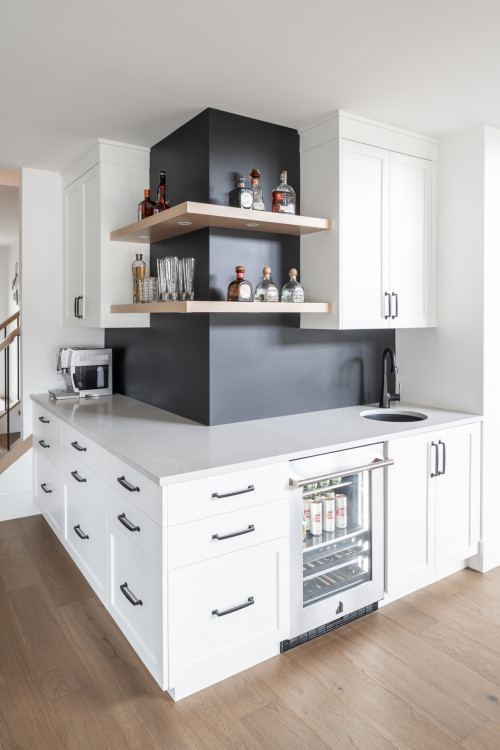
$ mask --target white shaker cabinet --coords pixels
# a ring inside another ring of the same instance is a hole
[[[435,142],[342,114],[336,118],[301,133],[301,209],[306,212],[316,211],[333,220],[333,232],[301,237],[301,279],[309,300],[324,299],[332,304],[332,313],[314,316],[301,315],[301,326],[305,328],[356,329],[423,327],[435,325],[433,228],[437,147]]]
[[[128,314],[121,316],[111,315],[109,311],[110,304],[120,303],[128,299],[132,302],[132,280],[131,267],[137,253],[142,253],[145,261],[149,261],[149,245],[111,242],[109,237],[112,230],[135,219],[138,204],[149,181],[149,149],[99,140],[77,159],[63,175],[63,320],[65,325],[92,327],[149,327],[149,315]]]
[[[480,424],[476,423],[389,441],[387,450],[394,463],[387,475],[386,510],[386,574],[385,587],[387,598],[394,599],[428,584],[454,571],[462,563],[477,552],[479,536],[480,498]]]

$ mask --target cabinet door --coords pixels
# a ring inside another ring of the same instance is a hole
[[[83,199],[83,242],[84,278],[83,325],[96,327],[100,325],[101,254],[100,207],[100,166],[97,165],[83,176],[82,181]]]
[[[388,442],[388,454],[394,461],[394,465],[387,470],[386,507],[386,561],[385,590],[388,596],[394,596],[405,593],[426,583],[432,574],[434,566],[434,525],[431,520],[434,509],[434,500],[433,495],[434,485],[430,483],[430,462],[432,458],[429,434]]]
[[[77,489],[66,485],[64,500],[64,526],[63,541],[66,548],[73,559],[100,599],[106,604],[106,516]]]
[[[479,536],[479,499],[480,428],[479,423],[442,431],[439,435],[438,449],[439,453],[439,471],[443,472],[435,479],[436,493],[436,570],[444,569],[448,566],[466,559],[477,552]]]
[[[392,309],[391,322],[394,328],[411,327],[422,327],[432,324],[433,310],[432,275],[433,264],[432,251],[432,214],[431,210],[432,172],[432,161],[396,153],[390,153],[390,237],[389,241],[390,263],[390,288]]]
[[[77,304],[81,303],[84,293],[83,230],[83,190],[81,181],[77,180],[64,191],[63,200],[64,230],[64,253],[63,257],[64,263],[64,305],[63,316],[65,325],[77,325],[82,322],[78,317]]]
[[[340,217],[340,228],[341,328],[350,329],[384,328],[390,325],[388,314],[389,274],[388,259],[385,249],[388,241],[389,199],[389,152],[379,148],[344,140],[342,146]]]
[[[63,484],[60,469],[42,453],[41,449],[35,447],[34,452],[34,499],[43,516],[59,539],[62,539],[63,509]]]

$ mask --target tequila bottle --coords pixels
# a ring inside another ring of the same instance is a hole
[[[241,266],[235,267],[236,273],[236,279],[229,284],[227,299],[228,301],[243,302],[252,302],[253,298],[253,289],[251,283],[244,279],[244,275],[245,267]]]
[[[251,188],[246,187],[246,178],[239,176],[236,182],[236,186],[233,190],[229,192],[229,205],[233,207],[238,207],[246,209],[252,209],[253,203],[253,192]]]
[[[278,287],[271,281],[271,269],[268,267],[263,267],[263,278],[257,286],[255,293],[255,301],[266,302],[279,302],[279,294]]]
[[[259,169],[253,168],[250,173],[251,183],[251,187],[253,194],[253,209],[265,211],[265,205],[263,199],[263,189],[259,186],[259,180],[261,176]]]
[[[154,209],[154,215],[170,208],[170,200],[168,196],[166,184],[166,179],[165,172],[161,170],[160,175],[160,182],[157,193],[157,198],[156,203]]]
[[[272,197],[272,211],[282,213],[295,214],[296,210],[296,197],[295,192],[292,187],[287,184],[287,172],[283,169],[280,174],[280,184],[273,190]]]
[[[144,193],[144,199],[139,203],[138,208],[138,219],[139,221],[152,215],[154,211],[155,205],[150,199],[150,190],[145,188]]]
[[[289,272],[290,279],[283,287],[281,301],[284,302],[288,302],[297,303],[304,302],[304,291],[302,286],[297,280],[297,270],[293,267]]]

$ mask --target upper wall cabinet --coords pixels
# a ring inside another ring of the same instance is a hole
[[[142,253],[145,261],[149,262],[149,245],[110,242],[110,231],[116,227],[130,222],[130,207],[137,204],[149,182],[149,149],[99,140],[71,165],[63,175],[63,254],[64,304],[63,317],[65,325],[92,327],[149,327],[149,315],[128,314],[117,317],[109,312],[110,303],[119,303],[132,298],[132,282],[131,267],[137,253]]]
[[[434,245],[433,234],[437,142],[342,113],[301,133],[301,204],[305,212],[314,211],[333,220],[333,232],[301,237],[301,267],[302,281],[311,301],[322,300],[332,304],[332,312],[325,315],[302,315],[301,326],[305,328],[358,329],[425,327],[435,325]]]

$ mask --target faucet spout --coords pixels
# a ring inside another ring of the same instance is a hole
[[[390,393],[388,389],[387,376],[387,368],[389,360],[391,366],[390,373],[393,374],[398,371],[396,361],[394,349],[388,347],[383,351],[382,362],[382,378],[380,399],[379,404],[379,408],[390,408],[390,403],[393,401],[399,401],[401,397],[397,394]]]

